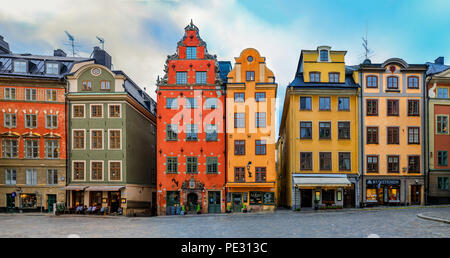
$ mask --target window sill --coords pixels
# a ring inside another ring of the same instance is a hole
[[[400,93],[400,90],[398,89],[390,89],[388,88],[384,91],[387,92],[393,92]]]

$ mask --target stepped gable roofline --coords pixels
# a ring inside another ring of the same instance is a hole
[[[177,44],[178,48],[180,46],[185,46],[184,42],[187,37],[187,31],[195,31],[196,37],[197,37],[199,41],[199,45],[197,46],[203,46],[205,47],[205,51],[207,54],[207,45],[205,41],[201,38],[199,34],[199,30],[197,26],[193,24],[192,18],[191,21],[185,28],[184,27],[185,33],[183,37]]]

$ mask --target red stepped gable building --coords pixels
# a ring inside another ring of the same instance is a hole
[[[224,114],[225,92],[219,73],[219,63],[215,56],[208,54],[206,44],[200,37],[198,28],[191,22],[185,29],[185,36],[177,43],[177,52],[167,58],[164,70],[165,74],[163,78],[157,80],[157,159],[158,215],[173,215],[178,214],[184,209],[188,213],[195,213],[199,210],[203,213],[217,213],[225,211],[225,153]]]

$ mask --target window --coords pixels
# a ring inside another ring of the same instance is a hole
[[[76,149],[83,149],[85,148],[84,143],[85,143],[84,134],[85,134],[84,130],[75,130],[73,131],[74,137],[73,135],[74,139],[73,148]]]
[[[17,122],[16,115],[15,113],[5,113],[4,116],[4,126],[8,128],[13,128],[17,126]]]
[[[49,102],[53,102],[57,101],[57,90],[53,89],[47,89],[45,95],[46,95],[45,100]]]
[[[368,127],[366,128],[367,134],[367,144],[378,144],[378,127]]]
[[[49,74],[58,74],[59,72],[59,65],[56,63],[47,63],[46,66],[46,73]]]
[[[320,170],[326,170],[331,171],[332,169],[332,161],[331,152],[320,152],[319,154],[320,166]]]
[[[234,171],[235,177],[235,182],[245,182],[245,167],[235,167]]]
[[[74,105],[73,108],[74,113],[73,116],[75,118],[84,118],[84,105]]]
[[[47,169],[47,184],[50,185],[54,185],[58,184],[58,173],[57,169]]]
[[[37,183],[37,169],[26,169],[26,184],[29,185],[36,185]]]
[[[101,81],[100,86],[101,84],[101,90],[110,90],[110,83],[112,82],[108,81]]]
[[[256,117],[255,119],[256,121],[256,128],[265,128],[266,126],[266,113],[264,112],[257,112],[255,113]]]
[[[25,158],[30,159],[38,159],[39,157],[39,140],[26,140],[24,141],[25,147]]]
[[[366,115],[369,116],[377,116],[378,114],[378,100],[373,99],[370,99],[366,100]]]
[[[448,190],[449,188],[449,177],[438,177],[438,189],[441,190]]]
[[[121,116],[121,105],[119,104],[117,105],[109,105],[109,118],[120,118]]]
[[[93,161],[91,163],[91,180],[103,180],[103,162]]]
[[[351,170],[351,157],[349,152],[339,152],[339,170],[342,171],[347,171]]]
[[[448,166],[448,152],[446,151],[438,151],[437,160],[438,167],[439,166]]]
[[[245,113],[234,113],[234,127],[237,128],[245,128]]]
[[[408,159],[408,173],[420,173],[420,156],[409,156]]]
[[[5,184],[8,185],[16,185],[16,170],[14,169],[6,169],[5,172]]]
[[[82,81],[82,89],[85,90],[90,90],[92,89],[92,85],[90,80],[86,80],[88,81]]]
[[[209,174],[217,174],[218,172],[218,158],[216,157],[206,157],[206,166],[207,170],[206,173]]]
[[[338,122],[338,139],[350,139],[350,122]]]
[[[367,172],[372,173],[378,173],[378,156],[368,155],[367,158]]]
[[[186,59],[196,59],[197,57],[197,47],[186,47]]]
[[[55,159],[59,158],[59,140],[46,140],[45,142],[46,158],[51,159]]]
[[[350,106],[349,99],[348,97],[339,97],[338,100],[338,110],[341,111],[348,111],[350,110]]]
[[[99,118],[103,117],[102,112],[102,107],[104,106],[100,105],[91,105],[91,117],[95,118]]]
[[[329,73],[329,82],[332,83],[339,83],[339,73],[335,72],[331,73]]]
[[[169,109],[178,109],[177,98],[166,98],[166,108]]]
[[[258,155],[266,155],[266,141],[264,140],[255,140],[255,154]]]
[[[326,61],[324,62],[328,61],[328,51],[326,50],[320,50],[320,61]]]
[[[387,134],[388,132],[387,139],[388,137],[387,142],[389,144],[399,144],[399,128],[397,127],[387,127]]]
[[[218,99],[216,98],[206,98],[205,103],[205,109],[216,109],[218,105],[218,103],[217,105]]]
[[[25,117],[25,127],[28,128],[36,128],[37,126],[37,115],[35,114],[26,114]]]
[[[320,82],[320,72],[311,72],[309,73],[310,77],[310,82]]]
[[[74,165],[73,172],[73,179],[76,180],[84,180],[85,164],[84,162],[73,162],[73,167]]]
[[[58,116],[56,115],[46,115],[46,128],[52,129],[57,128],[58,128]]]
[[[176,84],[187,84],[187,72],[176,72]]]
[[[103,149],[103,130],[91,130],[91,149]]]
[[[203,71],[199,71],[201,72],[196,72],[196,84],[206,84],[207,82],[207,72]]]
[[[398,89],[398,77],[394,76],[388,76],[387,79],[387,88],[390,89]]]
[[[245,155],[245,140],[235,140],[234,143],[234,154],[237,155]]]
[[[35,89],[34,89],[29,88],[25,89],[25,100],[30,101],[36,101],[37,99],[37,90]]]
[[[121,131],[119,130],[110,130],[109,133],[109,149],[121,149]]]
[[[331,122],[319,122],[319,139],[331,139]]]
[[[244,102],[244,100],[245,102],[244,93],[234,93],[234,102]]]
[[[331,109],[330,101],[330,97],[319,97],[319,110],[323,110],[327,111]]]
[[[266,93],[264,92],[256,92],[255,95],[255,101],[258,102],[266,102]]]
[[[300,122],[300,138],[303,139],[312,139],[312,122]]]
[[[11,100],[15,100],[16,98],[16,89],[14,88],[5,88],[4,91],[4,99]]]
[[[448,116],[439,116],[438,114],[437,119],[437,129],[436,129],[438,134],[447,134],[448,132]]]
[[[417,76],[408,76],[408,88],[413,89],[418,89],[419,87],[419,77]]]
[[[398,173],[399,171],[399,156],[387,156],[388,169],[387,167],[387,169],[389,173]]]
[[[186,127],[186,140],[189,141],[197,141],[198,139],[198,134],[197,136],[198,129],[196,124],[187,124]]]
[[[249,204],[252,205],[262,205],[263,203],[263,192],[250,192]]]
[[[300,152],[300,170],[312,170],[312,152]]]
[[[192,109],[197,108],[197,102],[196,100],[198,99],[194,98],[186,98],[186,107]]]
[[[420,112],[419,109],[419,100],[408,100],[408,116],[419,116]]]
[[[366,87],[369,88],[377,88],[378,86],[378,82],[377,84],[378,78],[377,76],[370,75],[372,76],[367,76],[366,79]]]
[[[254,81],[255,79],[255,72],[253,71],[247,71],[246,74],[246,80],[249,81]]]
[[[437,98],[448,98],[448,88],[438,88],[437,91]]]
[[[255,181],[258,182],[266,182],[266,167],[256,167],[255,170]]]
[[[178,171],[178,161],[177,157],[166,157],[166,167],[167,173],[177,173]]]
[[[110,180],[119,181],[121,180],[121,163],[119,162],[110,162]]]
[[[176,124],[167,124],[166,127],[166,140],[173,141],[171,140],[175,140],[175,142],[178,138],[177,132],[178,132]]]
[[[420,128],[418,127],[409,127],[408,130],[408,144],[420,144],[419,137],[420,131],[419,133]]]
[[[14,61],[14,72],[25,73],[27,72],[27,64],[26,66],[27,62],[25,61]]]
[[[387,100],[387,115],[390,116],[398,116],[399,114],[399,100]]]
[[[217,141],[218,136],[217,135],[217,125],[213,124],[207,124],[206,127],[206,141]]]
[[[18,140],[10,139],[6,139],[2,140],[2,157],[5,158],[17,158],[18,156]]]
[[[300,109],[301,111],[306,110],[312,110],[312,106],[311,104],[312,98],[310,97],[300,97]]]
[[[197,157],[186,157],[186,173],[198,173],[198,164]]]

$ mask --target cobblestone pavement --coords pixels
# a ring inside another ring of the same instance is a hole
[[[230,238],[287,237],[359,237],[409,237],[441,237],[450,238],[450,224],[426,220],[416,217],[420,213],[432,212],[442,214],[450,214],[450,206],[436,208],[420,207],[397,209],[380,209],[374,210],[362,209],[322,212],[295,212],[287,210],[279,210],[273,213],[267,213],[204,215],[126,218],[128,217],[77,216],[66,215],[62,216],[38,216],[19,214],[1,214],[0,219],[0,237],[66,237],[75,235],[81,237],[196,237],[205,238],[226,237]]]

